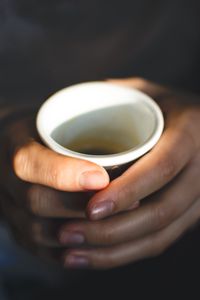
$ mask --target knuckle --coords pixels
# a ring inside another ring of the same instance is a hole
[[[20,179],[25,180],[29,180],[31,176],[30,177],[32,169],[37,172],[38,170],[38,166],[34,164],[33,163],[31,158],[34,156],[34,148],[35,142],[31,140],[30,139],[27,143],[23,144],[23,146],[17,148],[14,153],[12,162],[14,171],[15,173]]]
[[[120,204],[121,203],[126,203],[130,201],[130,197],[132,199],[131,204],[133,201],[134,198],[135,200],[136,189],[133,189],[137,187],[134,186],[134,187],[130,185],[125,185],[123,186],[122,186],[118,192],[118,196],[117,194],[115,198],[112,199],[117,199],[116,202],[116,206]]]
[[[128,196],[128,189],[126,185],[124,186],[122,186],[118,193],[118,195],[117,199],[123,200],[127,198]]]
[[[106,245],[109,245],[113,243],[113,236],[114,238],[112,230],[108,227],[107,226],[103,226],[103,228],[101,228],[101,240],[100,242]]]
[[[152,211],[152,217],[154,226],[156,230],[158,230],[162,229],[168,225],[169,218],[167,208],[163,205],[160,204],[158,205],[153,206]]]
[[[193,151],[197,150],[198,148],[198,139],[195,138],[198,134],[197,130],[198,126],[196,125],[200,124],[199,119],[199,115],[200,111],[197,110],[199,109],[189,108],[188,110],[184,112],[184,118],[182,128],[182,134],[185,138],[186,142],[191,146]]]
[[[103,270],[110,269],[111,269],[117,266],[118,262],[118,261],[115,256],[112,250],[105,250],[103,253],[102,257],[98,256],[98,258],[96,260],[96,265],[98,265],[98,268]]]
[[[49,168],[46,173],[47,182],[49,182],[51,186],[53,186],[60,190],[64,189],[64,185],[63,172],[63,168],[58,165],[52,164]]]
[[[90,241],[87,241],[96,245],[109,245],[113,243],[113,234],[111,229],[105,224],[101,224],[100,222],[96,222],[95,226],[94,226],[91,228],[89,223],[86,227],[86,232],[90,233],[89,234],[88,239],[90,239]]]
[[[156,257],[161,255],[167,250],[168,246],[164,243],[163,239],[158,236],[156,236],[152,241],[150,253],[150,257]]]
[[[17,149],[13,157],[13,168],[15,173],[18,177],[23,179],[26,172],[28,163],[27,156],[27,152],[25,148],[24,147],[20,147],[22,148]]]
[[[199,114],[200,110],[196,107],[188,107],[187,110],[186,109],[183,113],[184,122],[185,121],[187,125],[191,123],[195,120],[198,120],[199,118]]]
[[[161,177],[164,181],[168,181],[176,175],[177,170],[176,161],[171,156],[171,159],[169,154],[168,157],[168,158],[159,162],[159,165]]]
[[[43,197],[41,191],[41,187],[38,185],[31,185],[27,191],[27,207],[28,209],[33,215],[38,216],[43,216],[44,214],[44,209],[48,204],[45,197]]]

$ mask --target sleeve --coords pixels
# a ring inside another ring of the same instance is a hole
[[[0,140],[2,140],[6,127],[13,122],[30,115],[35,114],[35,116],[40,105],[38,102],[33,101],[27,102],[29,103],[20,101],[16,103],[17,102],[8,101],[8,100],[4,98],[0,98]]]

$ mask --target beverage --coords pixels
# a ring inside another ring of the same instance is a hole
[[[106,82],[88,82],[65,88],[51,96],[41,107],[37,116],[37,130],[43,141],[53,150],[63,155],[70,157],[91,161],[113,172],[122,168],[125,170],[128,166],[149,151],[158,141],[162,133],[164,122],[161,110],[155,102],[148,96],[134,89],[120,86]]]
[[[125,146],[126,145],[124,145],[112,140],[113,139],[108,140],[103,138],[104,137],[96,138],[95,138],[87,136],[85,136],[78,138],[75,139],[70,143],[64,146],[73,151],[85,154],[94,155],[108,155],[115,154],[126,151],[127,150]]]
[[[123,108],[112,107],[102,111],[103,110],[94,111],[75,117],[70,120],[65,122],[56,128],[52,133],[53,139],[66,148],[79,153],[91,155],[110,155],[125,152],[139,144],[139,140],[136,135],[133,128],[132,116],[127,113],[129,111],[123,113]],[[62,136],[60,136],[60,132],[62,132]],[[119,120],[119,113],[121,117]]]

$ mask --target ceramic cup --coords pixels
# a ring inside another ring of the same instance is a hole
[[[46,100],[40,108],[37,117],[37,129],[40,136],[44,143],[53,150],[61,154],[68,156],[91,161],[104,167],[108,170],[117,170],[118,175],[127,168],[127,166],[142,156],[155,146],[159,139],[162,133],[164,125],[163,115],[158,105],[147,95],[135,89],[116,85],[111,83],[103,82],[86,82],[65,88],[59,91]],[[124,145],[123,150],[117,153],[111,154],[98,155],[82,153],[78,151],[74,151],[66,146],[71,143],[74,139],[83,137],[89,134],[98,142],[98,139],[103,139],[107,143],[113,145],[118,142]],[[73,125],[73,120],[77,121]]]

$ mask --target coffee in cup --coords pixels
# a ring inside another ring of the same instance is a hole
[[[68,87],[58,92],[49,98],[41,107],[37,116],[37,129],[43,141],[53,150],[64,155],[91,161],[104,167],[108,170],[119,168],[123,169],[137,159],[149,151],[158,141],[162,133],[164,124],[162,112],[154,100],[145,94],[135,89],[126,87],[118,86],[114,84],[105,82],[88,82]]]

